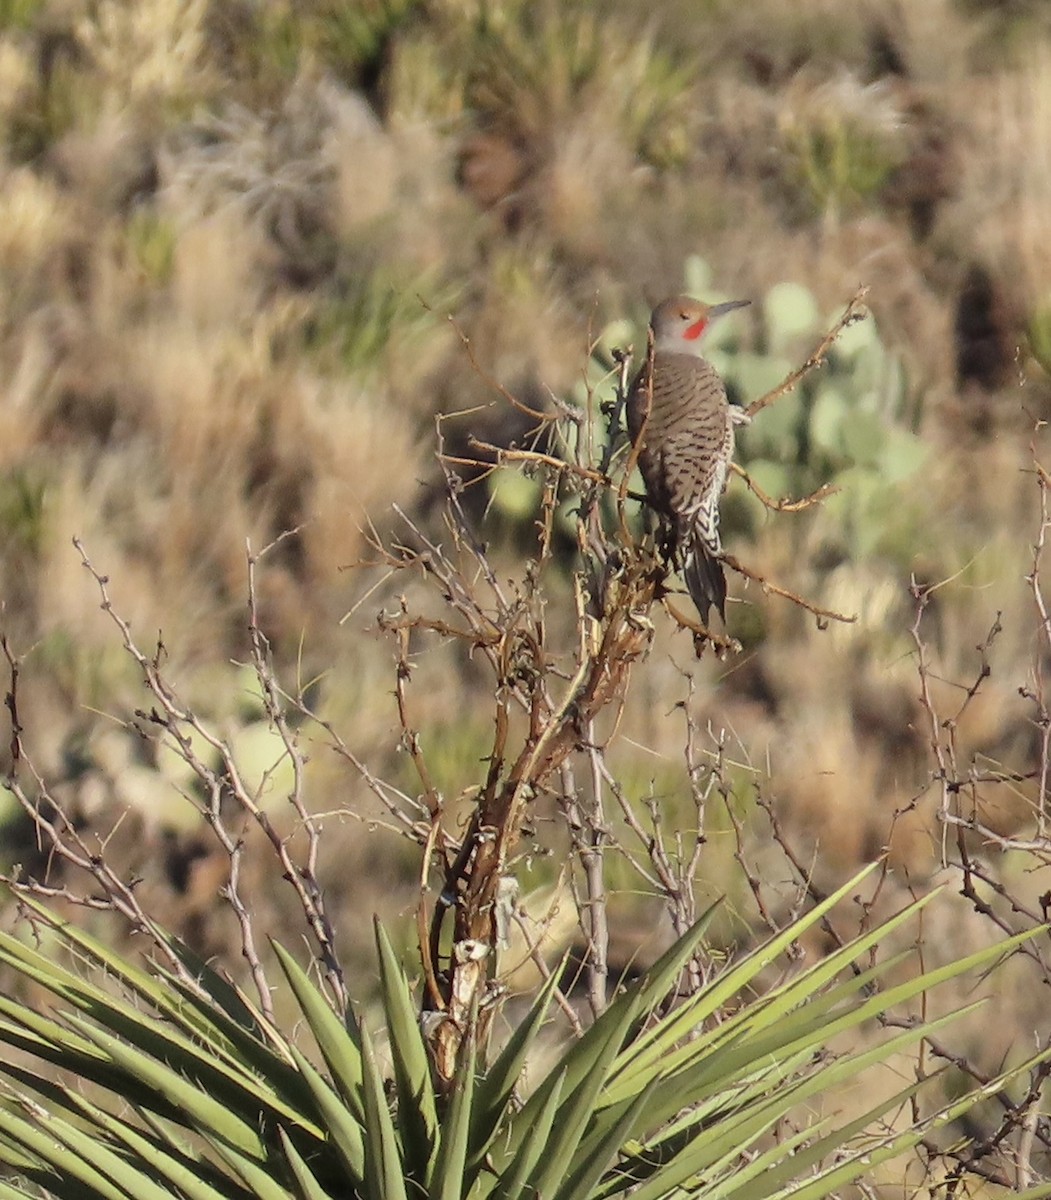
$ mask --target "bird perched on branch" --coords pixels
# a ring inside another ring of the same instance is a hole
[[[715,319],[750,302],[741,300],[710,305],[686,296],[668,298],[654,309],[651,319],[653,353],[632,381],[627,400],[627,423],[632,442],[638,449],[638,463],[645,483],[648,500],[661,519],[665,552],[682,570],[685,584],[705,626],[712,605],[725,620],[726,580],[720,559],[719,508],[734,448],[734,425],[749,420],[743,411],[728,404],[725,386],[713,366],[700,354],[701,337]]]

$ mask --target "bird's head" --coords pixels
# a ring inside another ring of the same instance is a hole
[[[713,321],[725,313],[749,305],[749,300],[734,300],[713,305],[685,296],[676,296],[665,300],[654,309],[651,318],[655,349],[685,353],[700,354],[699,344],[702,336]]]

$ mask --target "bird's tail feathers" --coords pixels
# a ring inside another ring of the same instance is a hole
[[[687,542],[683,563],[683,577],[688,592],[699,613],[702,623],[707,626],[710,609],[714,606],[725,622],[726,582],[724,570],[720,561],[711,553],[700,533],[696,532]]]

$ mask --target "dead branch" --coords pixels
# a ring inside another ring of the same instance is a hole
[[[839,319],[825,335],[804,362],[772,390],[749,404],[745,410],[746,416],[751,417],[794,389],[805,376],[823,364],[832,345],[846,328],[867,316],[864,304],[869,289],[863,286],[858,289]]]
[[[857,615],[847,615],[820,607],[791,591],[771,582],[743,564],[734,556],[724,552],[720,559],[730,568],[745,577],[759,584],[764,592],[779,595],[816,616],[820,628],[826,627],[823,623],[831,620],[851,625],[857,621]]]
[[[829,497],[838,493],[841,489],[836,485],[829,483],[824,484],[808,496],[800,498],[784,497],[780,499],[773,499],[757,485],[745,469],[735,463],[730,463],[731,472],[741,478],[750,491],[769,509],[776,512],[790,513],[804,511],[817,505]]]

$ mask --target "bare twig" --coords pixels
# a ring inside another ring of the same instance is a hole
[[[823,363],[830,349],[843,330],[867,316],[864,303],[868,293],[868,287],[859,287],[838,321],[825,335],[804,362],[773,389],[747,406],[745,412],[750,418],[795,388],[804,377]]]

